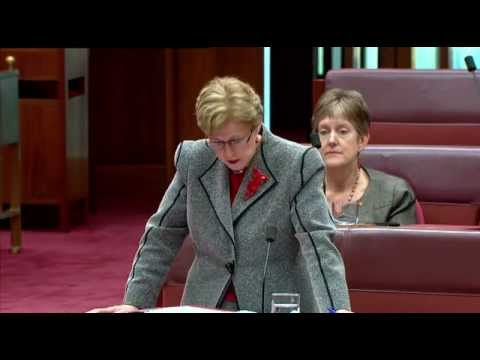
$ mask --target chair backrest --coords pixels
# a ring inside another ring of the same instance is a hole
[[[165,283],[158,297],[157,306],[161,307],[176,306],[180,305],[181,300],[188,272],[193,261],[194,257],[194,252],[193,243],[190,235],[187,235],[184,240],[183,244],[173,262],[169,272],[167,275]]]
[[[185,283],[187,274],[190,267],[193,261],[194,257],[194,252],[193,243],[190,235],[187,235],[184,240],[184,242],[178,253],[174,262],[173,263],[169,273],[167,276],[167,281],[179,283]]]
[[[467,145],[471,146],[480,145],[480,95],[471,74],[462,70],[422,70],[400,69],[379,69],[375,70],[359,69],[330,70],[326,75],[325,90],[333,88],[354,89],[362,93],[368,105],[372,119],[370,144],[413,144],[436,145]]]
[[[417,224],[425,224],[425,218],[423,209],[420,203],[417,198],[416,203],[416,216]]]
[[[480,272],[478,272],[478,255],[480,251],[480,226],[464,227],[457,226],[433,227],[429,228],[415,225],[398,228],[379,227],[361,228],[339,228],[336,233],[335,244],[341,253],[344,261],[353,311],[358,312],[480,312]],[[158,306],[179,306],[189,268],[194,258],[194,251],[191,239],[188,235],[173,264],[159,298]]]
[[[345,265],[353,312],[480,312],[480,273],[478,269],[478,254],[480,250],[480,227],[476,227],[477,231],[464,230],[424,229],[412,227],[392,228],[379,227],[369,228],[346,228],[337,230],[335,243],[341,252]]]
[[[360,154],[360,161],[362,165],[404,178],[412,187],[422,207],[426,224],[476,225],[480,223],[480,147],[454,146],[377,145],[376,145],[370,145]]]

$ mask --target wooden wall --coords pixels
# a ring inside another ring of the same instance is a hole
[[[101,198],[120,196],[150,199],[152,206],[157,204],[173,174],[173,155],[178,142],[185,139],[197,139],[204,136],[196,125],[194,110],[195,99],[202,86],[214,76],[234,75],[248,82],[263,96],[263,48],[223,47],[225,48],[92,48],[90,55],[90,115],[90,184],[92,209]]]
[[[88,101],[88,95],[83,84],[87,81],[87,66],[88,50],[79,48],[74,49],[52,48],[0,48],[0,71],[7,67],[4,59],[8,56],[12,56],[16,59],[14,67],[19,71],[19,87],[18,85],[22,184],[21,201],[23,214],[22,223],[27,226],[35,223],[47,213],[40,208],[54,207],[53,216],[48,221],[59,225],[62,229],[66,230],[77,221],[85,217],[88,197],[88,160],[87,137],[88,119],[85,115]],[[0,176],[9,177],[7,169],[0,169]],[[30,210],[35,208],[39,210],[37,215],[29,216]],[[7,195],[5,201],[10,201]]]

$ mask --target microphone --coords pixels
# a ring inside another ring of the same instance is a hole
[[[268,226],[267,225],[266,230],[267,251],[266,255],[264,267],[262,283],[262,313],[265,313],[264,307],[265,305],[265,292],[266,274],[268,263],[270,248],[271,245],[275,240],[277,234],[277,230],[276,227],[272,226]]]
[[[321,148],[321,144],[319,136],[317,132],[311,132],[309,138],[310,136],[310,141],[313,147],[320,149]]]
[[[477,70],[473,57],[474,56],[468,55],[470,56],[466,56],[464,60],[465,60],[466,65],[469,72],[473,72]]]
[[[477,69],[473,56],[469,55],[464,58],[465,63],[467,67],[467,70],[472,73],[474,80],[480,95],[480,84],[478,79],[476,75],[476,71]]]

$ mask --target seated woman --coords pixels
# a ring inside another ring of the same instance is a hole
[[[373,169],[362,167],[359,161],[359,154],[367,146],[369,139],[370,118],[367,105],[361,94],[354,90],[331,89],[324,94],[316,104],[312,118],[312,128],[314,133],[318,133],[318,139],[321,146],[320,150],[325,164],[325,169],[323,185],[325,194],[333,216],[338,224],[397,224],[416,224],[416,198],[412,189],[405,180]]]

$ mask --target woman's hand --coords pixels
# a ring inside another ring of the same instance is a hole
[[[130,305],[116,305],[112,306],[103,308],[96,308],[89,311],[86,313],[128,313],[141,312],[137,307]]]

